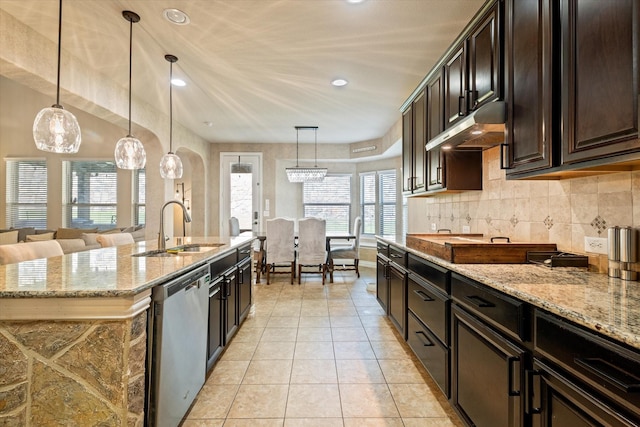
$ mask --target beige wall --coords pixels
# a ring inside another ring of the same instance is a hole
[[[499,169],[499,151],[497,147],[483,152],[483,190],[425,198],[410,198],[409,203],[409,233],[430,233],[432,223],[438,228],[448,228],[455,232],[462,232],[462,227],[468,225],[472,233],[480,233],[490,236],[506,236],[518,241],[552,242],[557,244],[559,250],[585,254],[584,237],[606,237],[606,228],[615,225],[640,228],[640,171],[618,173],[562,180],[506,180],[504,171]],[[606,256],[591,255],[590,261],[601,268],[606,261]]]

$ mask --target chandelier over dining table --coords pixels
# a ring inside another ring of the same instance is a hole
[[[286,172],[289,182],[295,183],[306,182],[319,182],[323,181],[327,173],[327,168],[319,168],[317,165],[317,134],[318,126],[295,126],[296,132],[296,166],[286,168]],[[314,130],[315,160],[314,167],[299,167],[299,130]]]

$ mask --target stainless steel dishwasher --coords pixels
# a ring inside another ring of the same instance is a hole
[[[148,366],[147,426],[172,427],[178,426],[204,383],[206,374],[209,270],[207,266],[202,266],[186,274],[154,288],[152,294],[152,306],[149,317],[149,343]]]

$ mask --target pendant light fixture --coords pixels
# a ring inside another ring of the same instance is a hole
[[[140,16],[134,12],[130,11],[123,11],[122,15],[130,24],[129,63],[129,100],[128,123],[128,132],[127,136],[122,138],[117,142],[114,153],[116,164],[118,168],[131,170],[144,168],[146,163],[146,153],[143,145],[140,140],[131,135],[131,123],[132,73],[132,33],[133,23],[140,22]]]
[[[64,110],[60,103],[60,84],[62,17],[62,0],[59,0],[59,7],[58,47],[57,56],[57,78],[56,103],[50,107],[42,109],[37,115],[33,124],[33,135],[36,146],[39,150],[57,153],[77,153],[81,142],[81,131],[76,118],[71,112]]]
[[[317,165],[317,126],[295,126],[296,132],[296,167],[286,168],[286,171],[289,182],[295,183],[306,182],[319,182],[323,181],[327,173],[327,168],[319,168]],[[307,167],[299,167],[298,162],[299,130],[314,130],[315,156],[315,163],[313,168]]]
[[[178,179],[182,177],[183,171],[183,166],[180,158],[172,152],[172,92],[172,65],[179,60],[176,56],[168,54],[164,57],[170,64],[170,95],[169,99],[170,107],[170,147],[169,152],[162,157],[160,164],[160,173],[162,178],[171,179]]]

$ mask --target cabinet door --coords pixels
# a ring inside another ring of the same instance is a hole
[[[234,269],[233,271],[225,275],[224,290],[226,294],[225,321],[225,345],[228,343],[237,330],[238,325],[237,306],[238,293],[237,288],[237,269]]]
[[[482,105],[502,97],[501,86],[502,73],[500,36],[501,2],[497,2],[479,24],[473,29],[468,39],[468,70],[469,74],[468,83],[469,87],[466,99],[468,112],[474,110]]]
[[[413,110],[410,105],[403,113],[403,138],[402,142],[403,152],[402,175],[403,179],[402,184],[402,188],[403,192],[411,192],[413,188]]]
[[[426,170],[425,155],[426,151],[425,147],[427,142],[426,137],[426,94],[424,89],[413,102],[413,127],[414,131],[413,138],[413,161],[414,177],[412,191],[425,191],[425,178]]]
[[[443,83],[442,72],[440,72],[428,81],[426,86],[427,94],[427,118],[428,140],[434,138],[444,130],[444,110]],[[440,147],[427,151],[427,189],[430,190],[442,188],[442,178]]]
[[[207,357],[207,370],[211,369],[213,365],[221,353],[223,348],[223,333],[222,329],[223,320],[222,316],[223,312],[222,306],[223,302],[223,283],[224,279],[220,278],[209,285],[209,307],[208,330]]]
[[[376,296],[378,301],[385,312],[388,312],[389,297],[388,290],[388,278],[387,274],[388,262],[384,259],[378,256],[376,264],[377,272],[377,280],[376,284],[377,290]]]
[[[465,98],[466,84],[466,54],[465,45],[463,41],[444,62],[444,99],[445,121],[445,128],[449,128],[456,123],[467,114]]]
[[[454,304],[452,310],[452,402],[454,406],[469,425],[499,427],[510,427],[524,425],[524,417],[521,388],[526,359],[526,351],[515,344]]]
[[[638,111],[640,28],[639,10],[640,4],[637,0],[612,0],[604,2],[597,0],[561,0],[560,4],[561,42],[561,76],[562,100],[563,164],[601,158],[627,152],[640,152],[640,145],[638,138]]]
[[[247,315],[251,305],[251,289],[252,281],[251,274],[252,270],[251,265],[252,265],[251,260],[252,259],[248,258],[238,265],[238,293],[239,291],[238,299],[239,305],[238,310],[240,323]]]
[[[406,274],[402,271],[394,267],[391,263],[388,268],[389,284],[389,316],[392,321],[400,333],[405,339],[406,311]]]
[[[507,64],[507,124],[506,143],[508,147],[508,158],[504,160],[508,175],[548,168],[554,165],[554,140],[552,130],[552,56],[551,4],[550,0],[535,0],[525,1],[509,0],[507,4],[506,20],[507,24],[506,50]]]

